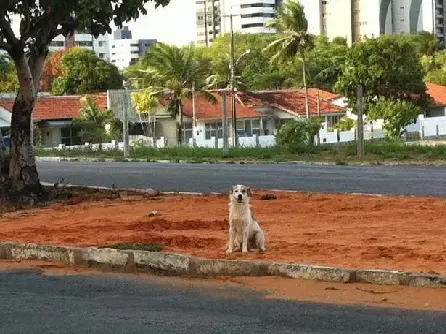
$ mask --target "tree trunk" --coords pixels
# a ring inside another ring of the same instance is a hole
[[[177,107],[178,113],[177,120],[178,138],[178,144],[181,146],[183,143],[182,136],[183,118],[183,112],[182,107],[181,100],[177,100]]]
[[[307,84],[306,67],[306,60],[304,52],[302,52],[302,60],[303,80],[305,95],[305,102],[306,118],[308,119],[310,118],[309,111],[309,103],[308,88]]]
[[[23,52],[14,59],[20,84],[20,89],[15,100],[12,112],[11,127],[11,141],[12,145],[10,153],[9,174],[9,189],[12,200],[20,202],[31,203],[44,193],[38,176],[31,135],[32,114],[34,107],[44,62],[45,56],[28,58]]]
[[[9,175],[10,189],[13,194],[19,194],[24,196],[33,194],[36,196],[40,196],[42,192],[42,188],[40,182],[37,171],[33,148],[31,144],[31,131],[30,127],[32,111],[34,107],[34,96],[29,96],[25,97],[22,93],[19,93],[15,101],[13,108],[11,126],[11,137],[12,145],[10,155]]]

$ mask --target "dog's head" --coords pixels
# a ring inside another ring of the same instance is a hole
[[[251,197],[251,191],[250,187],[242,185],[235,185],[230,188],[229,197],[231,202],[242,203],[246,203],[248,202],[250,197]]]

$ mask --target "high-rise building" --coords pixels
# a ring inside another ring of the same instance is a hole
[[[309,31],[314,34],[323,34],[330,38],[339,37],[345,37],[350,44],[365,37],[377,37],[384,34],[403,34],[427,31],[435,34],[443,46],[445,42],[444,18],[446,5],[444,0],[301,0],[309,23]]]
[[[196,0],[196,32],[197,30],[196,44],[201,45],[207,45],[217,36],[231,32],[231,15],[232,17],[232,28],[234,32],[243,33],[272,33],[274,30],[266,26],[267,22],[275,18],[278,5],[281,3],[281,0]]]
[[[147,51],[149,47],[158,41],[155,39],[132,39],[131,31],[127,27],[123,27],[123,29],[116,30],[113,34],[113,39],[110,44],[110,61],[121,70],[127,67],[136,63]]]
[[[65,49],[71,46],[77,46],[86,49],[94,51],[98,57],[106,61],[110,61],[109,42],[108,35],[101,35],[97,38],[87,32],[83,31],[76,31],[73,35],[65,37],[62,34],[53,39],[49,46],[49,50],[52,52]]]

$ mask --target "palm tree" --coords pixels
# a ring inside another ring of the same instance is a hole
[[[305,97],[306,117],[309,118],[309,105],[307,81],[307,66],[305,52],[313,46],[313,36],[308,33],[308,24],[303,7],[298,0],[290,0],[279,7],[276,18],[266,24],[270,27],[275,28],[277,32],[281,35],[278,39],[269,44],[263,51],[273,51],[274,55],[272,56],[271,61],[275,61],[283,59],[289,59],[298,55],[300,60],[302,61],[303,81],[305,92]]]
[[[86,95],[80,99],[81,106],[79,116],[73,120],[73,124],[80,127],[82,129],[80,133],[83,140],[93,143],[99,143],[99,149],[102,150],[102,143],[104,138],[107,137],[107,132],[105,128],[106,124],[111,122],[115,117],[113,111],[108,109],[100,109],[95,99],[90,95]]]
[[[212,103],[216,103],[216,98],[209,92],[203,89],[203,88],[200,64],[194,58],[193,51],[162,43],[158,43],[149,49],[146,59],[148,59],[148,65],[147,72],[150,73],[150,77],[155,83],[151,89],[154,94],[159,95],[167,95],[169,99],[169,105],[168,107],[177,118],[178,143],[182,144],[183,110],[183,106],[182,101],[184,98],[191,99],[194,91]]]

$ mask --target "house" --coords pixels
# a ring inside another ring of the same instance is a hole
[[[280,90],[274,90],[256,91],[240,94],[240,99],[247,105],[249,105],[262,114],[264,125],[264,135],[275,134],[286,121],[293,119],[306,118],[306,104],[305,93],[303,89],[282,89]],[[327,128],[338,123],[341,118],[346,115],[346,110],[342,103],[343,97],[339,95],[315,88],[309,88],[308,91],[310,117],[321,117]]]
[[[208,101],[199,93],[195,93],[195,119],[196,117],[195,137],[198,142],[203,142],[212,138],[222,139],[223,135],[223,98],[220,91],[211,91],[216,100],[215,104]],[[168,109],[169,100],[165,97],[159,99],[160,104],[153,113],[152,119],[154,132],[156,138],[164,137],[168,146],[175,146],[179,141],[177,129],[177,122],[175,117]],[[236,101],[237,121],[237,130],[239,136],[250,136],[261,133],[261,124],[262,115],[250,106],[246,106],[240,101]],[[193,118],[194,112],[192,99],[182,98],[183,114],[183,125],[181,142],[187,144],[193,137]],[[124,106],[128,101],[129,96],[125,97],[125,93],[121,90],[110,90],[108,93],[108,108],[114,111],[117,116],[122,120]],[[229,95],[227,98],[228,134],[232,133],[231,118],[231,101]],[[135,109],[131,107],[127,117],[130,122],[142,122]],[[133,90],[128,92],[129,94],[138,90]],[[135,135],[142,134],[134,132]]]
[[[72,125],[72,120],[78,116],[81,109],[80,100],[83,95],[76,95],[72,96],[43,96],[37,98],[33,114],[33,121],[39,132],[41,145],[45,147],[54,147],[60,144],[64,144],[68,146],[77,145],[81,144],[81,139],[79,135],[79,129],[75,129]],[[0,98],[0,123],[8,116],[7,125],[9,128],[10,122],[10,117],[14,102],[14,96],[7,98]],[[99,108],[107,108],[107,95],[103,93],[93,95],[97,103]]]
[[[431,117],[446,116],[446,87],[432,83],[427,82],[426,84],[427,88],[427,92],[431,97],[433,101],[426,111],[426,117]]]
[[[275,135],[280,127],[287,121],[293,119],[305,118],[305,96],[303,90],[288,90],[260,91],[245,93],[238,93],[236,97],[237,132],[240,144],[253,136],[263,136],[268,140],[267,136]],[[38,126],[34,136],[39,136],[39,143],[45,147],[57,147],[60,143],[69,146],[82,144],[78,129],[72,126],[72,122],[79,114],[81,106],[80,101],[83,95],[63,96],[52,96],[44,95],[37,98],[33,116],[34,125]],[[149,128],[152,136],[158,139],[164,138],[164,145],[175,146],[179,142],[176,117],[168,110],[169,102],[166,97],[160,98],[160,103],[150,120],[144,119],[140,117],[131,103],[131,93],[136,90],[110,90],[106,92],[93,95],[101,109],[111,109],[120,120],[124,119],[123,111],[127,109],[127,117],[130,135],[147,135],[142,124],[150,123]],[[199,93],[195,93],[195,129],[193,125],[194,109],[192,99],[183,98],[183,125],[181,142],[188,145],[194,137],[198,146],[214,146],[216,142],[222,142],[223,134],[223,90],[211,91],[216,100],[215,104],[208,101]],[[322,116],[328,124],[335,124],[345,113],[344,108],[334,103],[340,96],[327,92],[311,88],[309,94],[310,116]],[[0,127],[9,127],[14,97],[0,97]],[[226,92],[226,99],[229,142],[232,143],[232,108],[230,92]]]

